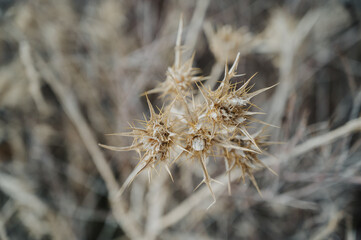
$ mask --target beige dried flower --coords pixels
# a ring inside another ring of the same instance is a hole
[[[200,112],[198,108],[192,111],[186,102],[184,102],[185,104],[187,114],[184,117],[186,121],[186,125],[182,124],[182,129],[180,129],[181,134],[179,135],[181,142],[184,146],[183,149],[175,160],[175,161],[179,159],[182,155],[186,155],[191,158],[199,161],[202,169],[204,178],[201,182],[195,189],[197,189],[201,184],[205,183],[210,191],[214,201],[211,205],[216,202],[215,196],[211,186],[211,181],[217,181],[211,178],[207,169],[207,159],[211,154],[214,149],[215,144],[217,144],[216,132],[212,125],[205,121],[199,114]],[[182,100],[185,101],[184,97]]]
[[[161,97],[171,96],[169,97],[173,98],[179,94],[185,96],[189,96],[192,92],[195,83],[205,79],[205,77],[198,75],[201,71],[197,68],[193,68],[194,55],[193,53],[192,57],[183,63],[182,60],[182,52],[181,39],[183,26],[183,22],[181,18],[179,26],[176,43],[175,52],[175,58],[174,63],[172,67],[168,67],[166,74],[166,80],[160,83],[159,86],[154,89],[149,91],[149,93],[161,93]]]
[[[238,149],[230,149],[224,148],[226,168],[229,179],[228,185],[229,187],[229,193],[230,191],[230,176],[231,172],[237,168],[241,169],[242,173],[241,177],[245,183],[245,176],[247,175],[261,196],[262,195],[255,178],[253,175],[253,171],[262,168],[266,168],[276,175],[278,175],[258,158],[260,154],[256,148],[254,142],[255,142],[261,149],[272,143],[266,141],[266,137],[262,135],[262,130],[252,136],[253,141],[246,137],[239,134],[230,140],[238,146],[247,149],[254,151],[246,151]]]
[[[239,28],[238,30],[233,29],[231,25],[226,25],[218,28],[215,33],[210,23],[206,23],[204,27],[206,35],[210,45],[210,48],[215,57],[217,61],[223,64],[227,63],[227,61],[233,61],[236,59],[237,53],[244,55],[250,52],[253,42],[253,36],[246,27]]]
[[[253,175],[253,170],[266,166],[259,158],[259,154],[264,154],[263,147],[267,145],[262,131],[254,134],[249,133],[249,124],[255,122],[266,124],[258,120],[253,116],[261,113],[252,111],[252,98],[272,87],[252,92],[249,84],[253,76],[239,87],[231,83],[231,79],[238,76],[236,72],[240,57],[240,52],[235,56],[235,60],[231,68],[225,67],[225,76],[219,87],[214,90],[204,87],[200,81],[205,78],[194,76],[195,71],[192,66],[193,57],[182,65],[181,61],[180,42],[182,30],[182,20],[179,25],[175,61],[174,65],[167,70],[167,79],[157,88],[149,92],[158,92],[173,99],[172,103],[157,115],[147,97],[150,113],[150,119],[143,122],[144,128],[131,127],[132,132],[120,135],[134,137],[133,143],[130,147],[123,148],[100,145],[109,149],[119,151],[136,150],[140,155],[141,169],[136,172],[135,176],[146,168],[152,169],[161,163],[172,177],[168,166],[181,160],[192,159],[199,163],[203,173],[203,179],[196,189],[205,182],[213,199],[212,205],[216,202],[216,198],[211,183],[216,181],[211,176],[207,168],[208,160],[218,154],[224,159],[228,176],[236,169],[240,168],[242,172],[241,177],[245,179],[246,174],[260,193],[259,188]],[[192,88],[195,83],[202,97],[194,99]],[[230,191],[230,180],[228,185]]]
[[[224,78],[219,87],[213,91],[202,86],[199,89],[207,103],[204,113],[209,120],[218,125],[219,128],[225,132],[230,132],[242,134],[248,137],[250,141],[254,144],[257,150],[261,151],[254,140],[249,133],[247,129],[247,124],[250,122],[262,122],[252,117],[255,115],[264,113],[260,112],[253,112],[249,110],[253,105],[250,101],[252,98],[276,85],[250,93],[249,94],[250,87],[248,87],[249,83],[255,75],[248,79],[241,87],[237,88],[235,84],[231,84],[230,80],[236,76],[236,71],[240,56],[240,54],[238,54],[233,65],[229,71],[226,65]]]
[[[128,151],[132,150],[137,151],[140,157],[139,163],[143,167],[137,172],[136,176],[146,168],[153,169],[157,164],[162,164],[173,180],[173,178],[168,167],[170,156],[174,141],[175,134],[172,130],[172,126],[168,118],[169,116],[168,108],[164,111],[156,114],[152,105],[147,97],[150,114],[150,120],[140,121],[144,128],[139,128],[132,126],[131,127],[132,132],[111,134],[112,135],[116,135],[133,137],[133,142],[131,146],[127,147],[118,147],[99,144],[103,147],[115,151]]]

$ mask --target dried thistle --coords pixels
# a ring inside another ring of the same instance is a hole
[[[247,137],[245,137],[240,134],[237,135],[233,138],[231,140],[234,144],[250,151],[246,151],[238,149],[230,149],[224,148],[223,150],[225,154],[225,163],[229,181],[228,182],[228,188],[230,193],[230,176],[232,171],[240,167],[242,173],[240,177],[245,184],[245,176],[248,176],[260,195],[262,195],[255,178],[253,175],[253,171],[262,168],[266,168],[276,175],[276,173],[259,159],[259,153],[255,146],[259,146],[261,149],[272,143],[266,141],[266,136],[262,135],[263,130],[258,132],[252,136],[253,142]]]
[[[232,28],[232,26],[227,25],[217,28],[216,33],[210,23],[206,23],[204,27],[206,35],[210,45],[210,48],[216,59],[220,63],[224,64],[228,61],[233,61],[236,59],[237,53],[244,55],[250,51],[253,44],[253,36],[245,26],[236,30]]]
[[[249,83],[255,75],[248,79],[241,87],[237,88],[235,84],[231,84],[230,80],[234,77],[236,77],[236,71],[240,56],[240,54],[238,54],[233,65],[229,71],[226,65],[225,70],[225,76],[219,87],[213,91],[202,86],[200,90],[206,102],[205,116],[220,128],[226,132],[230,132],[243,134],[248,137],[250,141],[254,144],[258,151],[261,151],[247,130],[247,123],[252,122],[262,122],[252,117],[263,112],[253,112],[249,109],[254,106],[251,102],[251,99],[261,93],[275,86],[273,86],[249,93],[250,87],[248,87]]]
[[[175,52],[175,63],[167,72],[167,78],[159,87],[150,91],[152,93],[160,93],[173,99],[172,103],[156,114],[148,98],[147,98],[150,114],[150,119],[143,122],[143,128],[131,127],[132,132],[118,135],[129,136],[134,138],[132,145],[124,148],[101,145],[106,148],[118,151],[136,150],[139,154],[141,167],[135,176],[146,168],[153,169],[157,164],[162,164],[171,176],[168,166],[184,159],[192,159],[199,162],[204,177],[196,189],[202,184],[206,184],[214,200],[211,205],[215,203],[216,199],[211,183],[216,181],[211,176],[207,167],[209,158],[214,157],[216,153],[220,153],[225,162],[228,176],[236,169],[240,168],[242,173],[240,177],[244,179],[247,174],[259,193],[259,188],[253,175],[253,171],[261,167],[267,167],[259,158],[259,154],[264,154],[263,147],[267,145],[264,135],[260,132],[252,135],[249,131],[249,124],[256,122],[269,125],[258,120],[253,116],[263,113],[252,111],[252,107],[256,107],[251,101],[253,97],[271,88],[271,87],[252,92],[249,84],[254,75],[241,86],[231,83],[231,79],[238,76],[236,72],[240,57],[240,52],[236,55],[235,60],[231,68],[225,67],[225,76],[219,87],[214,90],[204,87],[200,81],[204,77],[194,76],[197,71],[192,68],[193,57],[182,65],[180,46],[182,27],[182,20],[180,21]],[[193,85],[197,85],[202,98],[193,99]],[[230,191],[230,180],[228,185]]]
[[[175,134],[172,130],[172,126],[169,120],[169,113],[168,108],[164,111],[160,111],[160,113],[156,114],[152,105],[147,96],[147,101],[150,113],[150,120],[140,121],[144,128],[139,128],[132,126],[130,127],[132,131],[125,133],[117,133],[111,135],[116,135],[133,137],[133,142],[131,146],[125,147],[121,147],[109,146],[101,144],[99,145],[105,148],[116,151],[129,151],[133,150],[139,153],[140,158],[139,163],[143,167],[137,172],[136,176],[146,168],[154,169],[157,164],[162,164],[169,174],[173,181],[171,173],[168,166],[170,158],[170,154],[173,146]]]
[[[179,27],[177,37],[175,51],[175,58],[174,63],[172,67],[168,67],[166,74],[166,80],[160,83],[159,86],[154,89],[149,91],[149,93],[161,93],[161,97],[169,96],[173,98],[179,94],[181,94],[184,96],[189,96],[192,92],[195,83],[205,79],[203,76],[198,75],[201,71],[197,68],[193,68],[194,55],[193,53],[192,57],[183,63],[182,60],[182,52],[181,39],[182,35],[183,23],[182,18],[179,23]]]
[[[214,126],[207,123],[199,114],[200,112],[198,108],[194,105],[195,110],[191,112],[190,106],[186,103],[184,98],[182,99],[185,104],[187,114],[184,116],[187,124],[182,127],[181,131],[180,138],[184,145],[183,149],[175,160],[176,161],[183,155],[189,156],[193,159],[198,160],[201,166],[203,174],[203,179],[199,185],[194,189],[196,190],[201,184],[205,183],[210,191],[211,194],[214,201],[209,207],[216,202],[216,198],[211,186],[212,181],[218,182],[211,178],[206,166],[207,158],[211,155],[217,140],[216,139],[216,129],[211,126]]]

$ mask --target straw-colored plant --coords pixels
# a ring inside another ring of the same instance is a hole
[[[251,103],[252,98],[272,87],[251,92],[250,82],[253,76],[246,81],[240,86],[230,81],[237,76],[237,67],[240,57],[238,53],[233,64],[230,69],[225,65],[224,77],[219,87],[214,90],[201,84],[206,78],[198,75],[199,71],[192,67],[193,57],[182,63],[181,43],[182,21],[180,21],[175,52],[175,62],[173,66],[168,68],[166,80],[149,93],[160,93],[165,99],[165,105],[157,114],[146,95],[150,113],[150,118],[141,122],[142,128],[131,126],[131,132],[117,134],[134,138],[133,143],[128,147],[100,146],[117,151],[126,151],[133,150],[138,152],[140,157],[138,168],[132,179],[147,168],[151,177],[151,170],[161,166],[165,168],[173,180],[169,167],[173,164],[183,160],[190,159],[197,162],[203,173],[203,179],[198,186],[205,183],[209,189],[215,204],[216,198],[211,183],[216,181],[211,176],[208,170],[209,158],[224,159],[226,174],[230,174],[235,168],[240,168],[243,174],[239,177],[244,179],[247,174],[256,189],[260,192],[253,174],[254,169],[267,166],[257,157],[264,153],[263,146],[267,145],[262,130],[250,133],[250,124],[255,122],[268,125],[256,119],[255,115],[264,113],[252,110],[257,107]],[[223,164],[219,165],[218,161],[216,161],[217,166],[223,168]],[[228,185],[230,191],[230,179]],[[197,92],[199,96],[194,96]]]
[[[217,61],[222,64],[224,64],[229,61],[234,61],[236,58],[238,52],[242,55],[245,55],[251,52],[254,42],[254,38],[246,26],[238,29],[234,29],[231,25],[226,25],[219,27],[215,31],[208,21],[204,26],[205,33],[209,42],[210,48]]]

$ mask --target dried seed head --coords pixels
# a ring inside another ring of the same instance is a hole
[[[251,49],[253,42],[253,37],[246,27],[241,28],[235,31],[231,26],[227,25],[218,28],[216,32],[214,32],[213,28],[208,22],[205,26],[205,30],[210,46],[212,52],[216,58],[218,62],[224,64],[228,61],[233,61],[236,59],[237,53],[241,53],[243,55],[247,54]]]
[[[170,159],[171,150],[173,146],[173,142],[174,134],[172,131],[172,127],[170,123],[168,118],[169,114],[168,110],[162,111],[157,115],[147,96],[148,105],[150,112],[150,119],[148,120],[142,121],[143,128],[131,127],[132,131],[127,133],[115,134],[113,135],[118,135],[129,136],[133,137],[133,142],[131,146],[122,148],[123,147],[117,147],[102,145],[101,146],[112,150],[119,151],[128,151],[132,150],[137,151],[140,155],[140,162],[144,167],[137,173],[139,173],[148,167],[154,168],[157,164],[162,163],[167,165]]]
[[[255,179],[253,175],[253,171],[264,167],[268,168],[271,172],[277,175],[274,171],[265,165],[259,158],[260,153],[258,153],[256,148],[254,147],[254,143],[248,139],[241,135],[237,135],[231,140],[234,144],[245,150],[237,149],[224,149],[225,155],[225,161],[227,161],[226,166],[228,166],[227,173],[229,174],[237,168],[240,168],[242,172],[241,178],[245,181],[246,174],[248,176],[253,184],[261,195],[259,188]],[[262,134],[262,130],[252,136],[257,145],[262,148],[270,144],[265,141],[266,138]],[[246,148],[250,151],[245,151]]]
[[[240,55],[238,54],[234,63],[229,71],[226,66],[224,79],[218,88],[213,91],[202,86],[198,87],[207,103],[204,115],[223,132],[232,132],[232,134],[242,134],[250,140],[255,146],[260,153],[261,150],[249,133],[246,127],[249,122],[258,121],[252,116],[261,113],[249,111],[252,105],[250,99],[269,88],[262,89],[255,92],[249,93],[249,89],[248,85],[253,76],[240,87],[236,89],[236,85],[230,83],[230,80],[237,74],[236,70]]]
[[[211,185],[212,179],[207,168],[208,163],[207,159],[216,153],[222,153],[227,167],[227,175],[237,168],[242,170],[242,178],[248,175],[255,187],[259,190],[253,174],[253,170],[266,165],[258,158],[263,152],[262,147],[266,145],[262,133],[253,134],[249,133],[248,124],[254,122],[260,122],[252,116],[260,113],[251,111],[253,97],[270,88],[265,88],[251,93],[249,84],[253,76],[239,87],[229,81],[238,75],[236,71],[241,53],[238,53],[231,69],[225,68],[225,76],[219,87],[215,90],[205,88],[200,81],[205,78],[196,75],[199,70],[192,68],[194,56],[183,64],[181,60],[181,46],[182,20],[180,22],[175,53],[175,61],[173,66],[168,68],[166,80],[157,88],[150,92],[160,92],[163,96],[174,97],[173,102],[157,115],[147,97],[151,119],[142,122],[143,128],[131,127],[132,131],[121,135],[133,137],[133,142],[131,146],[124,148],[101,145],[109,149],[120,151],[136,150],[140,155],[141,169],[138,173],[147,168],[151,168],[160,163],[164,163],[166,170],[170,173],[167,165],[172,156],[178,155],[172,162],[176,162],[183,157],[194,159],[200,164],[204,177],[202,183],[206,184],[215,202],[215,197]],[[211,45],[219,61],[225,61],[224,58],[233,54],[236,43],[235,37],[238,33],[226,27],[217,32]],[[203,97],[195,100],[193,99],[192,90],[195,83]],[[220,50],[215,50],[215,43],[228,45]],[[220,55],[223,51],[226,56]]]
[[[193,53],[192,57],[183,63],[182,62],[182,52],[181,39],[183,24],[182,19],[180,20],[175,50],[175,60],[173,66],[168,68],[166,75],[166,80],[157,87],[148,93],[161,93],[162,97],[170,96],[172,98],[176,97],[179,93],[184,96],[189,96],[192,92],[195,83],[205,79],[204,77],[199,75],[201,71],[197,68],[193,68],[194,55]]]

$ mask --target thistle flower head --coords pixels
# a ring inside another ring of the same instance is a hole
[[[205,79],[204,77],[199,75],[201,71],[197,68],[193,68],[194,53],[191,58],[184,62],[182,62],[182,52],[181,39],[183,26],[183,22],[181,18],[179,25],[176,43],[175,52],[175,58],[173,66],[168,67],[166,74],[166,80],[159,84],[160,85],[148,93],[161,93],[161,96],[164,97],[169,96],[173,98],[179,94],[181,94],[184,96],[189,96],[192,92],[195,83]]]
[[[220,124],[224,126],[233,125],[237,125],[240,119],[241,115],[237,116],[237,110],[244,110],[249,102],[245,95],[245,89],[249,81],[243,86],[240,89],[236,90],[235,85],[230,83],[231,79],[236,76],[236,69],[238,64],[239,58],[239,54],[238,54],[234,63],[229,71],[226,65],[225,71],[225,75],[223,80],[220,85],[217,89],[213,91],[202,86],[200,87],[200,91],[204,98],[207,103],[206,112],[206,116],[216,123]]]
[[[151,119],[142,122],[143,128],[131,127],[132,131],[121,135],[134,137],[131,147],[121,148],[102,145],[107,148],[119,151],[134,150],[138,152],[140,156],[141,169],[138,173],[147,168],[151,169],[161,162],[171,176],[168,166],[171,159],[173,163],[183,159],[192,159],[199,163],[203,173],[203,179],[197,187],[205,182],[215,203],[216,199],[211,184],[214,180],[208,170],[208,159],[220,153],[225,162],[228,176],[237,168],[241,168],[241,176],[244,180],[247,174],[259,192],[258,186],[253,175],[255,169],[267,166],[259,159],[259,155],[264,153],[265,139],[261,132],[253,134],[249,133],[249,124],[255,122],[265,124],[252,116],[261,113],[252,111],[252,98],[269,89],[270,87],[251,92],[250,82],[253,76],[240,86],[231,82],[232,78],[237,77],[237,67],[241,53],[236,54],[233,66],[229,70],[226,64],[224,78],[218,88],[214,90],[204,87],[200,81],[205,78],[195,75],[199,72],[192,67],[193,57],[182,64],[181,57],[181,46],[182,20],[180,22],[175,51],[175,61],[173,66],[168,68],[166,80],[157,88],[149,92],[160,92],[164,96],[171,97],[175,100],[163,110],[156,114],[147,97]],[[196,85],[203,98],[193,99],[193,85]],[[228,33],[228,29],[223,30]]]
[[[230,70],[225,67],[225,76],[219,87],[213,91],[204,87],[200,87],[200,91],[207,103],[204,115],[224,132],[230,132],[242,134],[252,142],[259,152],[261,151],[256,142],[249,133],[247,129],[247,124],[254,121],[258,121],[252,117],[257,114],[263,114],[259,112],[253,112],[250,110],[253,105],[250,101],[253,97],[270,88],[265,88],[251,93],[249,92],[250,88],[248,86],[251,80],[255,75],[250,78],[240,87],[236,89],[236,85],[231,83],[230,80],[237,75],[236,70],[240,55],[238,54],[234,63]]]
[[[101,145],[102,147],[117,151],[128,151],[132,150],[137,151],[140,156],[139,164],[143,166],[138,174],[142,171],[148,167],[153,168],[161,162],[169,173],[168,165],[170,157],[170,153],[173,146],[173,139],[175,134],[172,131],[172,127],[168,118],[169,117],[168,108],[164,111],[160,110],[159,114],[155,113],[154,109],[147,96],[147,98],[150,114],[150,120],[141,121],[142,128],[131,126],[131,132],[124,133],[112,134],[113,135],[119,135],[133,137],[133,142],[131,146],[125,147],[118,147],[103,145]]]
[[[212,27],[209,23],[205,24],[205,29],[206,35],[210,44],[210,48],[215,57],[217,61],[223,64],[229,61],[233,61],[236,59],[237,53],[241,53],[243,55],[247,53],[250,49],[253,43],[253,37],[246,27],[241,28],[237,30],[233,29],[232,26],[226,25],[219,28],[215,32]]]
[[[261,196],[261,194],[258,185],[253,175],[253,171],[265,167],[269,169],[272,173],[277,174],[259,159],[260,154],[252,141],[247,138],[239,134],[230,140],[236,145],[239,146],[239,149],[224,149],[227,173],[230,177],[231,172],[238,168],[241,169],[242,173],[240,177],[245,183],[245,177],[248,176],[255,187]],[[266,142],[266,136],[262,135],[262,130],[252,135],[253,140],[259,147],[263,149],[265,147],[271,143]],[[245,151],[246,148],[249,151]]]

